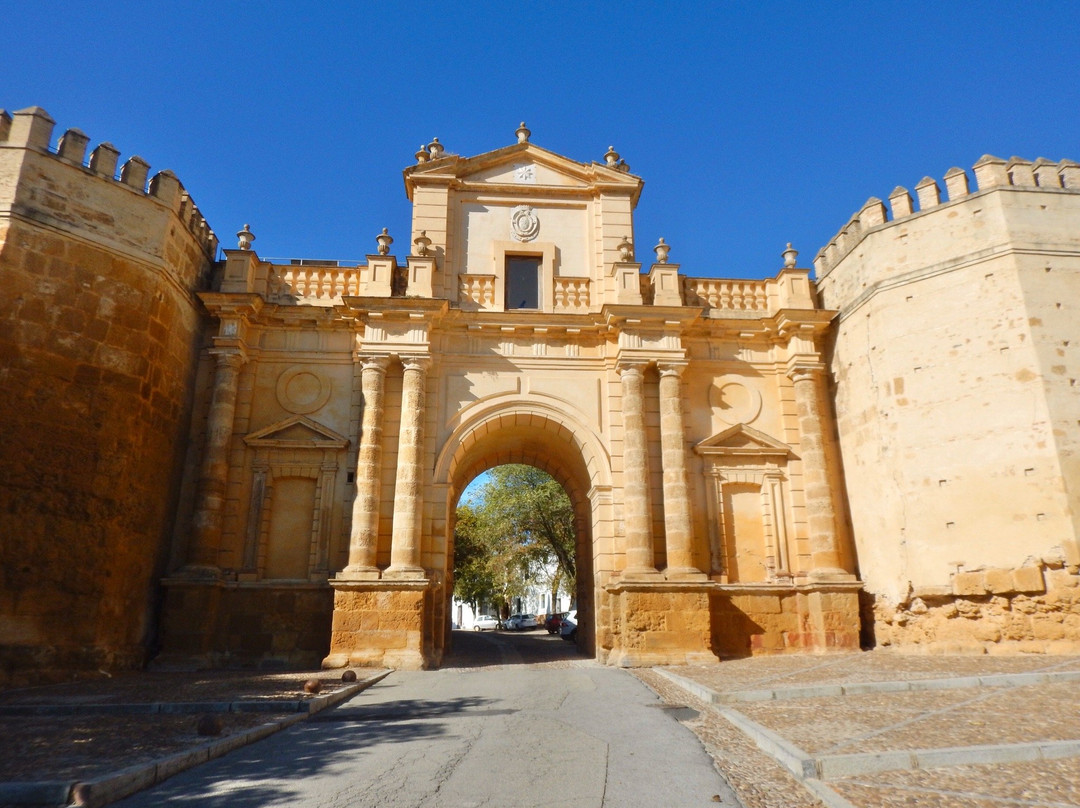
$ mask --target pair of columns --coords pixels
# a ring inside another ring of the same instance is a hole
[[[681,386],[682,363],[658,363],[664,507],[667,557],[667,577],[673,579],[700,579],[704,574],[694,566],[692,544],[693,532],[687,468]],[[626,555],[625,578],[653,578],[659,574],[655,563],[649,490],[648,451],[645,419],[644,382],[646,363],[624,362],[619,365],[622,389],[622,410],[624,418],[624,488]]]
[[[822,579],[850,579],[850,574],[841,567],[835,502],[828,472],[828,444],[824,430],[823,366],[797,365],[789,371],[794,390],[800,433],[800,444],[811,550],[811,577]],[[692,564],[692,523],[685,446],[680,378],[684,365],[677,363],[658,363],[665,526],[669,579],[702,577],[702,573]],[[627,578],[650,578],[657,575],[651,527],[652,523],[649,491],[648,452],[644,413],[644,363],[620,363],[624,421],[625,506]]]
[[[426,400],[426,373],[431,361],[428,357],[403,358],[403,381],[390,566],[381,573],[376,564],[380,514],[383,421],[385,405],[385,381],[389,357],[366,357],[361,360],[361,386],[364,403],[356,473],[357,495],[353,504],[348,563],[341,578],[421,578],[425,576],[421,563],[421,538],[424,486],[422,473]]]

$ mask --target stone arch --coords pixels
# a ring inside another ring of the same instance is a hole
[[[437,488],[446,492],[444,521],[446,528],[445,608],[449,608],[453,576],[453,537],[456,503],[465,486],[483,470],[509,463],[529,464],[550,474],[563,486],[570,498],[575,514],[577,574],[576,598],[582,618],[579,629],[580,643],[587,653],[595,654],[595,609],[594,580],[600,556],[597,548],[612,530],[611,497],[611,466],[609,456],[595,432],[587,426],[584,417],[561,402],[557,404],[536,395],[501,395],[472,404],[455,418],[456,425],[436,459],[434,481]]]

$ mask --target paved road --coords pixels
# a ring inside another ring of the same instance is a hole
[[[239,808],[285,804],[324,807],[537,808],[680,808],[690,806],[740,805],[695,737],[634,676],[578,657],[575,646],[539,631],[516,634],[455,632],[455,653],[440,672],[397,672],[343,705],[249,747],[175,777],[115,805],[127,807],[171,805]]]

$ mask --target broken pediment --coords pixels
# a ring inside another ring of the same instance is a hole
[[[793,455],[789,446],[759,431],[741,423],[733,426],[695,445],[695,452],[705,456],[741,456],[770,457],[778,459],[786,459]]]
[[[348,446],[349,440],[332,430],[302,415],[296,415],[247,435],[244,439],[248,446],[256,447],[340,449]]]

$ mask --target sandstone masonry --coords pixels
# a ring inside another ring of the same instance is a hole
[[[579,163],[534,145],[523,124],[508,147],[474,157],[449,156],[437,140],[420,148],[404,177],[414,216],[406,257],[400,263],[384,230],[364,263],[262,260],[247,225],[218,261],[216,239],[176,178],[131,157],[116,178],[117,150],[70,129],[53,145],[51,119],[38,108],[0,115],[0,269],[10,289],[0,309],[4,465],[0,466],[0,664],[9,683],[54,665],[69,670],[156,664],[434,667],[448,648],[455,505],[474,475],[501,462],[529,463],[550,472],[565,486],[577,513],[580,640],[600,661],[620,665],[699,663],[750,653],[851,651],[863,640],[928,651],[1076,651],[1080,635],[1076,510],[1078,425],[1074,302],[1080,278],[1080,168],[1071,163],[980,160],[973,193],[959,168],[946,174],[947,202],[931,179],[918,184],[919,211],[906,190],[868,203],[816,258],[817,285],[789,247],[773,279],[697,279],[683,275],[662,238],[648,267],[640,263],[631,216],[644,184],[611,148],[601,162]]]

